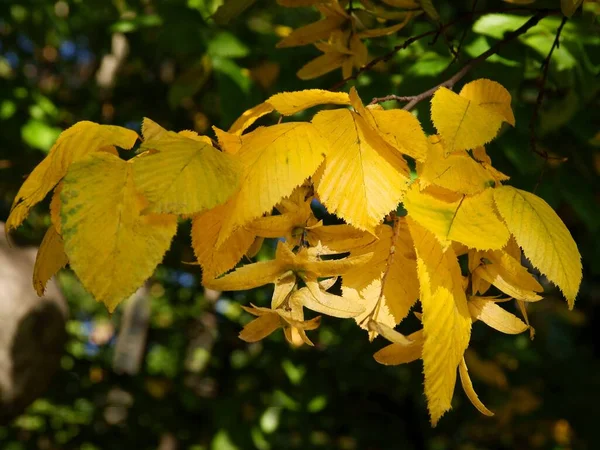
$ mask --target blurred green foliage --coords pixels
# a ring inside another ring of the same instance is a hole
[[[150,313],[148,336],[140,371],[135,376],[115,373],[112,363],[124,307],[112,317],[86,293],[68,270],[58,277],[70,305],[69,342],[50,390],[9,426],[0,428],[1,449],[186,449],[190,450],[281,449],[441,449],[599,448],[595,411],[600,403],[600,351],[597,336],[600,325],[600,124],[600,29],[597,4],[591,2],[564,27],[561,44],[552,57],[538,128],[540,148],[569,161],[547,164],[529,150],[529,123],[540,86],[542,62],[552,44],[560,17],[550,17],[471,72],[464,81],[487,76],[503,84],[511,91],[518,126],[504,131],[488,150],[497,168],[512,176],[511,183],[542,195],[559,213],[572,232],[584,259],[584,279],[575,312],[568,312],[558,292],[548,284],[545,301],[531,306],[530,315],[537,337],[499,335],[478,324],[474,326],[469,364],[477,391],[497,416],[491,419],[480,416],[460,392],[454,409],[432,430],[426,415],[420,363],[397,367],[378,366],[370,355],[384,344],[368,342],[364,333],[350,321],[326,320],[315,334],[316,348],[290,349],[279,332],[261,343],[249,345],[236,338],[241,327],[250,320],[239,304],[266,304],[270,292],[265,288],[214,299],[199,286],[199,269],[181,262],[192,261],[188,223],[182,223],[173,246],[149,285]],[[319,18],[311,8],[286,9],[271,1],[251,3],[238,18],[221,11],[220,26],[210,17],[221,4],[219,0],[41,0],[0,3],[0,219],[5,220],[12,200],[25,175],[43,158],[60,131],[81,119],[138,128],[144,115],[171,129],[190,129],[209,134],[211,124],[225,129],[244,111],[277,91],[330,87],[340,79],[338,71],[308,82],[298,81],[294,72],[319,53],[310,47],[277,50],[275,44],[286,31]],[[426,90],[455,73],[467,58],[475,57],[530,16],[502,3],[512,14],[488,14],[449,29],[447,39],[462,42],[460,57],[454,62],[444,39],[419,41],[356,81],[363,99],[390,94],[413,95]],[[399,34],[368,42],[371,56],[382,55],[409,36],[432,28],[426,18],[419,18]],[[37,208],[15,238],[22,243],[38,244],[49,222],[46,208]],[[471,11],[472,1],[435,1],[443,23]],[[498,8],[499,2],[480,0],[476,9]],[[533,6],[558,8],[559,0],[538,1]],[[415,111],[423,119],[429,115],[425,101]]]

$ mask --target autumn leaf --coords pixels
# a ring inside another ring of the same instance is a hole
[[[435,426],[442,415],[451,408],[451,402],[456,381],[456,373],[470,339],[471,319],[463,287],[461,274],[457,258],[450,247],[444,251],[434,235],[409,218],[408,221],[410,232],[413,238],[417,255],[417,269],[420,286],[420,298],[423,310],[422,322],[425,339],[423,346],[423,359],[425,379],[425,391],[432,424]]]
[[[495,203],[510,232],[514,237],[526,256],[537,269],[560,288],[568,301],[569,309],[573,308],[575,300],[582,278],[582,269],[581,258],[576,244],[567,228],[554,211],[545,201],[531,193],[508,186],[504,186],[494,190]]]
[[[448,245],[449,241],[457,241],[469,247],[483,250],[503,248],[510,236],[506,227],[496,214],[494,207],[492,189],[488,189],[474,196],[464,196],[460,200],[449,203],[420,192],[417,185],[413,184],[404,198],[404,205],[410,217],[433,233],[444,247]]]
[[[426,162],[417,164],[417,168],[419,185],[423,188],[433,184],[455,192],[467,195],[475,195],[496,184],[494,176],[486,170],[486,167],[463,151],[447,154],[438,136],[431,136],[429,140],[429,144]]]
[[[131,130],[111,125],[101,125],[91,122],[83,121],[77,123],[62,133],[57,140],[44,160],[31,173],[21,187],[14,200],[10,214],[7,220],[5,229],[7,233],[12,229],[17,228],[23,221],[32,207],[45,198],[49,191],[53,189],[65,175],[71,164],[82,159],[88,155],[109,146],[118,146],[125,149],[131,149],[135,143],[138,137],[137,133]]]
[[[529,329],[526,324],[514,315],[502,308],[496,303],[497,299],[491,298],[473,296],[469,300],[468,304],[471,315],[474,320],[480,320],[498,331],[508,334],[518,334]]]
[[[276,309],[257,307],[253,305],[250,307],[241,307],[246,311],[258,317],[245,326],[239,335],[240,339],[249,342],[256,342],[266,337],[279,328],[283,328],[286,338],[290,344],[297,345],[298,343],[294,338],[294,334],[298,335],[301,340],[299,343],[305,343],[311,346],[314,345],[306,335],[306,330],[313,330],[319,327],[320,321],[320,316],[305,322],[302,305],[298,302],[293,300],[289,304],[289,309],[280,308]]]
[[[38,296],[43,296],[47,282],[62,268],[68,263],[68,259],[64,251],[64,245],[61,237],[53,225],[47,231],[43,239],[37,254],[33,274],[33,285]]]
[[[401,322],[408,314],[418,297],[419,293],[419,287],[416,275],[416,258],[413,247],[412,239],[408,231],[407,223],[401,219],[398,224],[399,230],[396,242],[393,264],[388,268],[388,261],[393,232],[392,227],[385,225],[378,227],[376,234],[377,238],[368,245],[351,250],[351,255],[356,256],[372,253],[373,256],[365,266],[352,268],[343,275],[343,286],[345,290],[353,289],[359,293],[362,293],[377,280],[381,281],[384,272],[388,270],[382,300],[394,318],[391,327]],[[367,309],[365,315],[371,312]]]
[[[503,251],[489,251],[478,254],[475,258],[479,260],[476,268],[474,269],[473,274],[480,277],[493,285],[506,294],[518,300],[534,302],[543,299],[536,292],[543,292],[543,288],[531,274],[517,260],[507,253]]]
[[[133,171],[136,187],[150,203],[146,212],[180,214],[192,214],[212,208],[223,203],[236,191],[239,184],[240,169],[237,160],[225,153],[218,151],[203,139],[192,132],[178,134],[164,129],[154,122],[146,118],[143,127],[144,141],[141,148],[148,151],[133,159]]]
[[[459,367],[459,371],[461,383],[464,391],[471,402],[476,408],[480,412],[484,415],[489,416],[494,416],[494,413],[489,410],[481,401],[477,395],[475,391],[470,378],[468,374],[468,369],[466,365],[465,359],[463,358],[460,363]]]
[[[314,178],[317,193],[321,201],[331,213],[336,214],[355,227],[372,233],[387,213],[395,209],[402,198],[408,182],[408,170],[406,164],[399,153],[374,132],[358,114],[347,110],[321,111],[312,120],[317,128],[329,141],[325,165]]]
[[[419,161],[423,161],[426,159],[428,150],[428,141],[417,118],[407,111],[401,110],[383,110],[372,108],[366,108],[363,104],[355,88],[351,87],[350,94],[351,104],[355,110],[368,124],[375,132],[400,153],[407,155]]]
[[[86,289],[112,312],[120,302],[132,294],[150,276],[168,248],[176,231],[177,223],[176,216],[160,214],[141,214],[148,204],[134,185],[133,165],[107,153],[95,153],[73,164],[65,177],[61,198],[62,233],[66,252],[71,266]]]
[[[431,118],[444,143],[447,153],[451,153],[455,151],[471,149],[484,145],[489,142],[496,136],[501,125],[505,121],[514,126],[514,117],[510,106],[511,97],[507,90],[498,83],[485,79],[480,79],[465,85],[459,95],[444,87],[438,88],[431,101]]]
[[[273,95],[266,102],[283,115],[291,115],[312,107],[323,104],[349,105],[350,101],[348,94],[343,92],[334,92],[318,89],[310,89],[294,92],[284,92]]]
[[[420,359],[422,355],[424,339],[423,330],[420,330],[409,335],[408,338],[411,342],[407,345],[398,343],[392,343],[381,349],[373,355],[374,359],[379,363],[385,365],[398,365],[408,363]]]
[[[367,254],[339,259],[321,260],[313,250],[304,248],[300,250],[297,254],[292,251],[289,245],[280,241],[278,244],[275,259],[267,261],[262,261],[242,266],[234,271],[217,279],[204,281],[205,286],[217,290],[243,290],[250,289],[267,284],[275,283],[288,272],[294,272],[310,290],[318,300],[321,288],[318,284],[318,278],[342,275],[352,268],[364,264],[371,258],[372,254]]]
[[[233,134],[240,135],[257,120],[262,117],[272,112],[275,108],[269,102],[265,102],[247,110],[233,123],[228,132]]]
[[[232,200],[224,204],[199,214],[193,215],[191,234],[193,251],[203,270],[203,279],[212,279],[232,269],[243,257],[249,250],[255,239],[255,234],[242,227],[233,232],[220,247],[218,251],[215,251],[216,243],[221,231],[224,221],[232,212]]]
[[[283,198],[290,195],[296,187],[300,185],[316,171],[328,149],[328,144],[316,127],[309,123],[290,122],[258,129],[246,135],[236,156],[241,166],[241,182],[239,190],[232,198],[232,212],[225,220],[216,244],[217,248],[238,228],[269,211]]]

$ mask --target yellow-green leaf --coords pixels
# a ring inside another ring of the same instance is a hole
[[[132,148],[138,137],[137,132],[116,126],[102,125],[91,122],[83,121],[77,123],[62,133],[44,160],[31,173],[21,187],[14,200],[5,228],[7,232],[19,226],[23,221],[31,208],[45,197],[51,189],[55,187],[65,175],[70,165],[91,153],[102,149],[108,146],[117,146],[127,149]]]
[[[98,153],[89,156],[71,166],[65,178],[61,195],[62,211],[62,230],[65,248],[71,266],[86,289],[112,312],[120,302],[132,294],[150,276],[168,248],[177,228],[177,216],[153,214],[141,215],[148,204],[135,188],[131,165],[108,153]]]
[[[417,255],[417,268],[421,294],[420,298],[423,310],[422,320],[425,339],[423,347],[423,358],[425,381],[425,391],[432,424],[436,425],[440,417],[450,408],[456,380],[457,369],[462,359],[470,339],[471,319],[464,290],[458,261],[451,247],[444,251],[434,235],[409,218],[409,228],[414,241]]]
[[[537,269],[559,287],[567,299],[570,310],[574,305],[575,300],[582,278],[582,269],[581,258],[576,244],[567,228],[555,212],[545,201],[531,193],[508,186],[504,186],[494,190],[494,199],[499,212],[507,226],[526,256]]]
[[[404,197],[404,205],[410,217],[435,234],[439,241],[446,246],[448,241],[457,241],[469,247],[479,249],[501,249],[509,239],[509,232],[505,225],[497,216],[494,209],[492,188],[474,196],[465,196],[460,200],[449,203],[420,192],[415,183]]]
[[[177,134],[163,129],[144,141],[142,148],[151,151],[144,153],[133,159],[133,169],[136,188],[145,196],[149,203],[148,211],[158,213],[193,214],[223,204],[236,190],[239,184],[239,165],[233,157],[216,149],[197,136]],[[147,128],[161,127],[146,118],[143,122]]]
[[[399,152],[388,144],[372,130],[362,117],[348,110],[322,111],[313,118],[313,123],[328,140],[330,146],[327,153],[325,165],[315,177],[317,192],[321,201],[331,213],[336,214],[355,227],[372,233],[387,213],[395,209],[402,198],[408,182],[408,169],[406,163]]]

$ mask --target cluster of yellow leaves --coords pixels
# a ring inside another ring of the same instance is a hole
[[[145,118],[140,152],[126,162],[119,158],[115,146],[130,150],[139,137],[132,130],[81,122],[62,134],[46,159],[33,171],[17,195],[6,229],[20,225],[32,206],[54,189],[51,205],[52,225],[41,245],[34,273],[34,285],[40,294],[47,280],[68,262],[93,296],[112,310],[150,276],[175,235],[178,217],[192,220],[192,245],[203,274],[203,285],[216,290],[245,290],[273,284],[271,306],[245,308],[256,318],[243,328],[239,337],[252,343],[281,328],[292,345],[313,344],[306,332],[318,328],[321,316],[305,317],[305,310],[340,318],[352,318],[374,339],[378,334],[391,343],[373,355],[379,363],[394,365],[422,359],[429,413],[433,424],[450,408],[458,373],[467,398],[484,414],[491,414],[475,393],[464,358],[473,325],[478,320],[503,333],[516,334],[530,329],[525,304],[541,300],[542,286],[524,263],[523,255],[544,276],[561,289],[571,309],[580,285],[582,270],[578,249],[566,227],[549,205],[537,196],[504,184],[509,177],[494,168],[483,146],[495,137],[503,123],[514,124],[510,94],[498,83],[483,79],[466,84],[458,94],[441,87],[431,99],[431,115],[438,134],[426,137],[418,120],[410,112],[363,105],[355,89],[348,94],[316,90],[280,93],[244,113],[227,131],[215,129],[218,143],[189,131],[171,132]],[[321,104],[338,105],[315,114],[310,122],[280,121],[277,125],[250,128],[260,117],[275,111],[285,117]],[[241,258],[255,256],[266,239],[278,239],[275,259],[239,265]],[[421,329],[407,336],[395,329],[420,301]],[[345,222],[328,226],[316,217],[311,206],[316,201]],[[522,320],[500,305],[515,298]]]
[[[341,68],[344,79],[351,76],[354,68],[358,69],[368,62],[368,50],[363,40],[392,35],[404,28],[410,20],[420,14],[431,6],[429,1],[405,0],[384,0],[382,6],[371,0],[361,0],[354,6],[347,0],[308,0],[304,1],[278,0],[279,5],[290,7],[303,7],[314,6],[323,17],[318,21],[294,30],[276,45],[280,48],[293,47],[311,44],[324,53],[302,67],[297,74],[300,79],[313,79],[339,68]],[[386,26],[379,26],[382,22]]]

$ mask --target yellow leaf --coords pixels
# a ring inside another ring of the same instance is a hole
[[[321,111],[313,119],[313,123],[328,140],[330,146],[327,152],[325,165],[314,178],[318,195],[321,201],[331,213],[336,214],[355,227],[372,233],[386,214],[395,209],[402,198],[408,182],[408,171],[406,163],[398,152],[377,135],[359,115],[348,110]]]
[[[339,318],[349,318],[356,317],[364,311],[364,304],[354,302],[346,297],[331,294],[324,292],[317,298],[306,288],[301,288],[295,295],[298,301],[305,307],[316,312]]]
[[[409,218],[408,222],[410,231],[414,241],[417,255],[417,270],[421,293],[420,298],[423,310],[422,320],[425,339],[423,347],[423,358],[425,381],[425,391],[432,424],[435,426],[442,415],[451,408],[451,402],[456,380],[456,372],[470,340],[471,319],[465,294],[462,285],[462,279],[458,261],[451,248],[444,251],[434,235]]]
[[[213,125],[213,129],[217,137],[218,142],[220,147],[224,152],[232,155],[238,152],[242,145],[242,137],[238,134],[226,132],[214,126]]]
[[[43,239],[37,254],[33,274],[33,285],[39,297],[43,295],[47,282],[62,268],[68,263],[68,259],[64,251],[64,245],[61,237],[52,225],[47,231]]]
[[[550,280],[558,286],[566,297],[570,310],[574,305],[575,300],[582,278],[582,269],[581,258],[576,244],[567,228],[551,207],[543,200],[533,194],[508,186],[504,186],[494,191],[494,198],[499,212],[507,226],[526,256],[536,268]]]
[[[422,189],[432,184],[463,194],[470,195],[476,194],[495,184],[495,179],[486,169],[483,165],[479,163],[465,152],[456,152],[446,156],[446,152],[437,136],[430,137],[430,144],[426,162],[417,164],[417,171],[419,175],[419,182]]]
[[[428,147],[427,139],[417,118],[409,112],[397,109],[391,110],[369,110],[373,118],[376,129],[384,140],[401,152],[419,161],[423,161],[427,157]]]
[[[240,135],[250,126],[257,120],[261,117],[272,112],[274,109],[272,105],[268,102],[264,102],[244,112],[233,124],[229,129],[229,133]]]
[[[289,35],[277,43],[276,47],[281,48],[301,46],[313,43],[322,40],[327,40],[332,32],[337,29],[347,20],[345,17],[334,15],[321,20],[299,28],[295,30]]]
[[[168,248],[177,228],[177,216],[153,214],[141,215],[148,204],[135,188],[131,164],[123,161],[108,153],[98,153],[89,156],[71,166],[65,178],[61,199],[62,230],[65,248],[71,266],[87,290],[99,301],[103,302],[111,312],[123,300],[132,294],[150,276]]]
[[[362,39],[373,38],[392,35],[396,33],[405,27],[413,16],[412,14],[407,14],[402,22],[394,25],[382,28],[371,29],[362,31],[358,33],[358,37]]]
[[[277,247],[276,258],[268,261],[262,261],[245,265],[217,279],[203,281],[205,286],[217,290],[245,290],[271,283],[275,283],[280,277],[290,271],[301,275],[305,283],[315,280],[319,277],[329,277],[343,274],[354,267],[364,264],[371,258],[373,254],[368,254],[333,260],[322,260],[305,249],[300,250],[297,254],[293,253],[289,245],[280,241]]]
[[[268,336],[282,326],[281,319],[277,314],[262,315],[245,326],[239,334],[239,338],[247,342],[256,342],[261,340]]]
[[[496,214],[494,208],[491,189],[486,190],[474,196],[466,196],[458,201],[449,203],[419,192],[416,184],[410,188],[404,199],[404,205],[410,217],[432,232],[445,247],[449,241],[457,241],[469,247],[483,250],[490,249],[501,249],[509,239],[509,233],[506,227]]]
[[[50,205],[50,214],[51,222],[57,233],[60,235],[62,226],[61,222],[60,211],[61,209],[60,196],[62,189],[63,184],[61,181],[54,190]]]
[[[308,89],[308,90],[289,92],[284,92],[273,95],[266,102],[283,115],[291,115],[317,105],[327,104],[348,105],[350,101],[348,94],[343,92],[335,92],[318,89]]]
[[[475,391],[468,373],[468,369],[465,362],[464,357],[460,364],[459,368],[459,372],[462,386],[467,396],[473,405],[478,411],[487,416],[494,416],[494,413],[487,408],[481,401],[477,395]]]
[[[479,79],[465,85],[460,92],[460,96],[487,110],[493,111],[501,117],[506,122],[513,126],[515,125],[515,120],[511,105],[511,95],[503,86],[496,82],[485,79]]]
[[[91,122],[83,121],[77,123],[62,133],[57,140],[44,160],[31,173],[21,187],[14,200],[9,217],[6,222],[6,232],[19,226],[23,221],[31,208],[45,197],[51,189],[55,187],[65,175],[70,165],[90,154],[106,147],[114,145],[127,149],[132,148],[138,137],[137,133],[131,130],[115,126],[101,125]]]
[[[369,327],[369,323],[373,321],[387,326],[393,328],[396,324],[395,318],[388,308],[385,296],[380,297],[382,288],[380,279],[375,279],[372,283],[360,292],[355,289],[343,286],[343,296],[355,303],[360,303],[364,305],[364,312],[355,317],[355,320],[360,327],[368,331],[370,342],[378,335],[377,331]]]
[[[195,255],[203,270],[203,279],[212,279],[234,267],[249,250],[255,238],[254,234],[244,228],[239,228],[216,250],[216,243],[225,218],[231,213],[232,201],[230,200],[225,204],[196,215],[192,219],[192,227],[191,231],[192,245]]]
[[[471,149],[481,146],[491,141],[496,135],[503,121],[509,121],[510,102],[510,94],[499,84],[489,80],[483,79],[469,83],[465,86],[459,95],[444,87],[437,90],[431,101],[431,118],[444,143],[447,152],[451,153],[455,151]]]
[[[423,331],[420,330],[408,336],[408,337],[411,342],[409,345],[405,345],[397,343],[393,343],[381,349],[373,355],[374,359],[379,363],[385,365],[398,365],[408,363],[420,359],[422,355],[424,338],[423,337]]]
[[[542,292],[543,288],[535,279],[520,263],[505,252],[499,251],[489,251],[481,254],[481,264],[472,272],[492,284],[506,294],[516,299],[526,301],[538,301],[543,298],[535,293]]]
[[[299,79],[306,80],[313,79],[330,72],[342,66],[347,57],[341,53],[333,52],[335,53],[327,53],[317,57],[306,64],[296,73]]]
[[[314,225],[306,228],[306,238],[311,246],[315,246],[320,243],[335,253],[343,253],[372,243],[377,239],[371,234],[366,232],[345,224],[323,226],[322,221]]]
[[[582,5],[584,0],[561,0],[561,10],[564,15],[568,17],[571,17],[580,6]]]
[[[468,304],[471,315],[475,320],[480,320],[498,331],[508,334],[518,334],[528,329],[528,327],[525,323],[515,316],[499,306],[493,299],[482,297],[471,297]]]
[[[419,122],[411,113],[401,110],[388,110],[365,108],[355,88],[353,86],[350,91],[350,97],[352,105],[355,110],[377,134],[398,151],[420,161],[425,160],[428,150],[428,142]]]
[[[395,247],[394,259],[387,276],[382,300],[394,318],[393,326],[401,322],[408,314],[418,297],[419,291],[418,281],[416,277],[416,263],[412,241],[405,221],[401,220],[399,224],[399,232]],[[377,230],[377,239],[369,244],[362,247],[351,250],[351,256],[358,256],[373,252],[373,256],[365,266],[351,269],[343,275],[343,287],[353,289],[361,293],[376,280],[381,280],[383,274],[387,267],[393,232],[389,225],[382,225]]]
[[[153,135],[144,141],[142,148],[150,151],[142,154],[132,160],[136,188],[145,196],[149,203],[148,211],[158,213],[193,214],[223,204],[236,190],[239,184],[239,167],[237,161],[231,156],[218,150],[198,139],[167,131],[163,131]],[[159,126],[146,118],[143,123],[149,127],[151,122],[155,128]]]
[[[231,214],[225,220],[216,245],[220,247],[233,231],[272,209],[281,199],[291,194],[293,190],[314,173],[321,163],[328,148],[327,142],[321,135],[316,127],[309,123],[291,122],[258,129],[246,135],[241,148],[236,156],[242,166],[241,184],[239,190],[232,199]]]

